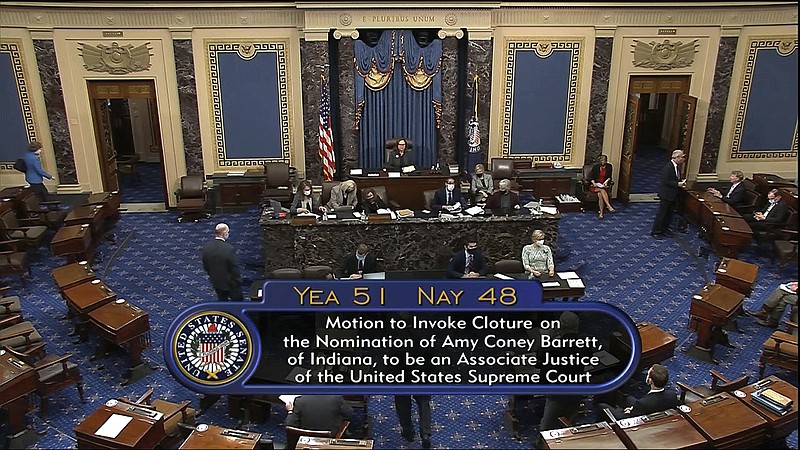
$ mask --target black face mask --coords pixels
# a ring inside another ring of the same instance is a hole
[[[471,254],[475,254],[478,249],[479,248],[471,248],[473,249],[468,248],[466,249],[467,253]]]
[[[485,173],[483,173],[475,174],[478,176],[476,177],[483,178],[484,174]]]

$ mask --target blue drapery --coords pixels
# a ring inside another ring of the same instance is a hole
[[[361,41],[355,42],[355,80],[356,126],[359,130],[359,166],[371,169],[382,167],[385,161],[385,140],[402,137],[408,138],[412,142],[415,165],[419,168],[431,167],[437,163],[437,132],[441,115],[441,67],[442,45],[441,40],[435,39],[426,47],[419,47],[410,30],[384,32],[374,48]]]

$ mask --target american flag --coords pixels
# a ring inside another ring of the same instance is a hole
[[[334,149],[333,134],[330,115],[330,96],[328,86],[324,78],[321,81],[321,98],[319,128],[319,154],[322,164],[322,169],[324,181],[332,181],[336,171]]]
[[[202,334],[200,343],[201,359],[203,363],[220,363],[224,361],[224,347],[221,345],[224,341],[224,337],[222,333],[217,331],[216,325],[212,323],[208,328],[207,332]]]

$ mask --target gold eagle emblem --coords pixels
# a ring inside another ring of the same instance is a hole
[[[680,41],[673,43],[668,38],[659,44],[654,41],[647,43],[638,40],[634,40],[633,51],[634,55],[633,62],[633,66],[640,67],[651,68],[657,70],[666,70],[687,67],[692,64],[699,45],[697,39],[684,44]]]
[[[135,47],[131,44],[121,46],[118,42],[114,42],[109,46],[103,44],[93,45],[79,42],[80,47],[79,52],[83,59],[85,69],[89,71],[106,72],[113,74],[123,74],[148,70],[151,66],[150,60],[152,55],[150,52],[149,42],[143,44]]]

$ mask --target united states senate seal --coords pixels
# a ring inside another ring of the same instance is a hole
[[[203,385],[216,386],[230,383],[241,375],[250,362],[252,355],[252,339],[246,327],[235,317],[227,313],[216,311],[205,311],[193,315],[181,323],[172,339],[173,355],[179,369],[189,380]]]

